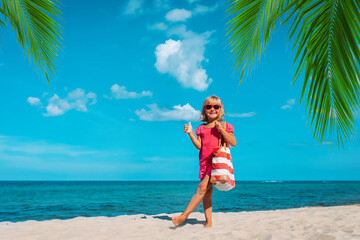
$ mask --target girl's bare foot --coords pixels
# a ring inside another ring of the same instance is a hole
[[[212,227],[212,223],[207,223],[203,226],[206,228],[208,228]]]
[[[172,217],[172,221],[175,226],[177,226],[184,222],[186,220],[185,216],[179,215],[181,216]]]

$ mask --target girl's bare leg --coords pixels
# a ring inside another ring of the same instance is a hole
[[[213,189],[212,184],[206,193],[203,199],[203,205],[206,222],[205,226],[203,227],[212,227],[212,197]]]
[[[209,181],[210,179],[211,178],[207,175],[205,175],[205,176],[201,181],[197,188],[197,190],[195,194],[193,196],[184,212],[179,216],[173,217],[172,218],[173,223],[176,227],[177,226],[186,220],[190,214],[198,205],[204,197],[210,186],[211,187],[212,186]]]

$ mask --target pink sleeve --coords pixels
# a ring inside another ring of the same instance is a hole
[[[226,131],[229,132],[234,132],[234,128],[233,125],[232,125],[228,123],[226,123]]]
[[[196,130],[196,135],[199,136],[200,135],[202,131],[201,132],[202,128],[202,125],[200,125]]]

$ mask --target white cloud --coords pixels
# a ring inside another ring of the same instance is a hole
[[[62,100],[57,96],[59,95],[54,94],[54,96],[50,98],[49,103],[50,104],[46,107],[47,113],[42,114],[45,116],[55,116],[62,115],[71,108],[67,101],[63,100]]]
[[[62,99],[56,94],[55,94],[48,100],[48,104],[46,107],[46,113],[43,113],[44,116],[56,116],[63,115],[64,113],[73,109],[77,111],[86,112],[87,112],[87,104],[92,105],[96,103],[97,101],[97,95],[94,93],[90,92],[86,94],[84,90],[79,88],[75,90],[70,92],[69,92],[67,97],[63,99]],[[92,101],[89,103],[90,99]]]
[[[145,97],[147,96],[152,97],[152,92],[148,91],[143,91],[140,93],[133,92],[129,92],[127,91],[125,86],[120,86],[117,84],[113,84],[115,85],[111,86],[111,96],[115,98],[116,99],[121,99],[138,98]]]
[[[212,32],[206,32],[202,34],[197,34],[191,31],[187,31],[185,26],[181,25],[168,31],[169,36],[176,35],[183,39],[181,40],[177,40],[169,39],[164,43],[157,46],[155,51],[156,59],[155,67],[159,72],[163,74],[167,73],[175,77],[178,82],[184,87],[189,88],[193,88],[199,91],[205,91],[213,80],[206,75],[206,70],[202,68],[202,62],[208,60],[204,58],[205,47]]]
[[[204,14],[212,12],[214,12],[219,6],[218,2],[217,4],[213,5],[215,6],[210,7],[203,5],[197,4],[195,8],[192,11],[193,14],[195,15],[200,14]]]
[[[190,3],[189,4],[195,3],[193,2],[198,2],[200,0],[186,0]]]
[[[288,104],[293,105],[295,104],[295,99],[291,99],[287,101]]]
[[[154,0],[153,3],[154,8],[157,9],[169,9],[170,7],[170,1],[168,0]]]
[[[288,104],[283,105],[281,108],[285,110],[287,109],[291,110],[293,105],[295,104],[295,99],[289,99],[289,101],[288,99],[286,103]]]
[[[42,105],[41,100],[39,98],[33,97],[28,97],[27,100],[28,103],[33,106],[38,106]]]
[[[129,0],[126,6],[125,7],[123,14],[126,15],[132,15],[139,14],[143,13],[144,9],[143,8],[144,1],[142,0]]]
[[[248,117],[252,117],[256,115],[256,113],[254,112],[250,112],[248,113],[227,113],[226,116],[231,117],[237,117],[241,118]]]
[[[195,110],[192,106],[187,103],[187,104],[183,106],[179,105],[174,106],[172,110],[166,109],[160,109],[157,104],[151,104],[147,105],[150,110],[140,109],[142,110],[136,110],[135,113],[140,119],[140,120],[149,121],[193,121],[197,120],[200,116],[200,112],[199,110]]]
[[[92,99],[92,102],[88,105],[95,105],[93,104],[97,103],[97,95],[95,93],[91,92],[90,91],[87,95],[86,93],[86,97],[90,99]]]
[[[157,23],[156,23],[152,25],[149,25],[148,28],[150,30],[156,30],[163,31],[168,29],[168,27],[165,23],[161,22]]]
[[[165,15],[166,20],[172,22],[177,22],[181,21],[181,22],[185,21],[189,18],[191,18],[192,14],[190,11],[183,9],[174,9],[170,11]]]

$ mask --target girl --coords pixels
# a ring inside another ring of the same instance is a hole
[[[202,106],[201,116],[199,120],[205,122],[196,129],[197,138],[193,133],[191,123],[185,125],[184,132],[188,134],[195,147],[200,150],[199,156],[200,166],[199,178],[201,179],[196,192],[193,196],[184,212],[180,216],[172,217],[173,224],[177,226],[186,220],[190,214],[203,199],[203,205],[206,222],[205,227],[212,227],[212,196],[213,188],[210,181],[212,166],[213,148],[218,147],[218,136],[221,131],[222,142],[226,141],[227,145],[236,146],[236,139],[233,133],[234,129],[232,125],[227,123],[225,128],[221,122],[225,114],[224,107],[219,97],[214,95],[205,99]]]

